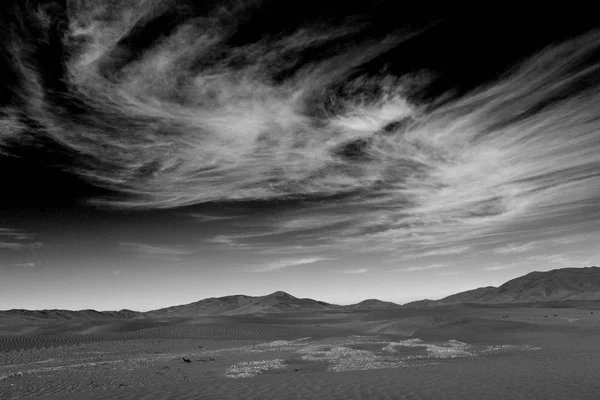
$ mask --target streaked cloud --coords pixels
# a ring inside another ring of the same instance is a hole
[[[284,259],[272,262],[260,267],[256,268],[251,271],[256,272],[270,272],[288,268],[293,267],[304,265],[317,263],[323,261],[328,260],[328,258],[322,257],[310,257],[306,258]]]
[[[547,240],[547,242],[556,245],[568,245],[580,243],[588,240],[596,236],[589,233],[585,234],[558,235],[559,237],[552,239]]]
[[[344,270],[340,271],[341,273],[346,274],[363,274],[367,272],[371,271],[371,268],[357,268],[359,269]]]
[[[218,235],[209,238],[204,241],[209,244],[220,246],[222,246],[231,250],[249,250],[258,251],[266,249],[268,247],[257,245],[253,245],[247,242],[247,238],[248,239],[264,236],[263,234],[260,233],[256,234],[228,234]]]
[[[443,272],[439,272],[438,275],[443,276],[453,276],[460,275],[464,274],[464,271],[441,271]]]
[[[526,257],[525,260],[532,262],[550,264],[554,264],[560,267],[567,268],[565,267],[576,268],[585,267],[597,263],[597,259],[590,257],[580,257],[576,255],[562,254],[548,254],[544,255],[537,255]]]
[[[16,264],[14,265],[18,267],[30,268],[34,268],[36,265],[36,263],[30,262],[26,263],[22,263]]]
[[[232,220],[239,218],[238,216],[234,216],[214,215],[195,213],[189,213],[191,214],[186,214],[186,216],[190,217],[199,222],[214,222]]]
[[[0,236],[8,237],[21,238],[29,238],[29,235],[28,235],[22,231],[14,229],[4,228],[0,228]]]
[[[413,259],[426,257],[430,257],[452,255],[458,255],[463,254],[471,250],[471,246],[459,246],[457,247],[452,247],[440,248],[431,250],[427,250],[411,254],[405,254],[400,257],[403,259]]]
[[[142,243],[122,242],[118,244],[125,250],[134,253],[141,257],[177,261],[181,260],[183,256],[187,256],[195,252],[185,249],[184,249],[179,246],[151,245]]]
[[[509,269],[517,267],[519,265],[513,264],[500,264],[496,265],[492,265],[484,267],[484,270],[489,271],[496,271]]]
[[[446,267],[446,265],[442,264],[432,264],[430,265],[420,266],[416,266],[405,268],[400,268],[392,270],[392,271],[401,272],[412,272],[430,270],[434,269],[438,269]]]
[[[27,243],[19,242],[0,242],[0,250],[5,249],[5,250],[22,251],[28,251],[37,249],[43,246],[43,244],[39,242],[31,242]]]
[[[35,250],[43,246],[43,243],[38,241],[34,241],[35,235],[18,229],[0,228],[0,250],[20,251],[18,252]]]
[[[213,237],[206,240],[207,243],[222,245],[233,246],[237,245],[236,241],[237,237],[236,236],[226,235],[218,235]]]
[[[537,244],[534,241],[529,243],[521,244],[512,244],[505,246],[496,248],[492,251],[499,254],[508,254],[521,253],[529,251],[535,248]]]

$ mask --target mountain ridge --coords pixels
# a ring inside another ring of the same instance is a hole
[[[241,294],[206,298],[190,303],[162,308],[145,312],[141,312],[124,309],[119,311],[74,310],[26,310],[22,309],[0,310],[0,315],[28,318],[52,318],[56,319],[95,318],[193,317],[212,316],[230,316],[254,314],[272,314],[294,312],[341,311],[345,310],[356,311],[378,309],[443,307],[464,304],[499,306],[504,305],[533,304],[547,302],[588,301],[600,301],[600,268],[595,266],[579,268],[564,268],[545,271],[534,271],[508,281],[498,287],[488,286],[457,293],[438,300],[425,299],[400,305],[395,303],[376,299],[367,299],[355,304],[339,305],[307,298],[299,298],[282,291],[278,291],[262,296],[251,296]]]
[[[352,304],[344,307],[346,307],[357,310],[364,309],[390,308],[400,307],[400,305],[396,303],[387,301],[383,301],[378,299],[367,299],[358,303]]]
[[[429,306],[441,306],[459,304],[501,304],[532,303],[548,301],[573,301],[600,300],[600,268],[595,266],[579,268],[563,268],[546,271],[533,271],[522,276],[514,278],[497,287],[489,286],[458,293],[432,302]]]
[[[175,306],[154,310],[144,313],[145,316],[159,317],[170,316],[186,317],[189,316],[227,316],[251,314],[280,313],[298,311],[324,311],[338,309],[344,306],[336,305],[308,298],[298,298],[282,291],[277,291],[270,294],[262,296],[256,296],[238,295],[219,297],[213,297],[182,305]]]

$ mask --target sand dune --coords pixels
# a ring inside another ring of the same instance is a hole
[[[583,276],[596,275],[597,268],[580,271],[563,270],[529,274],[496,288],[483,288],[450,297],[450,303],[426,301],[402,306],[373,299],[349,306],[338,306],[310,299],[300,299],[283,292],[257,297],[240,295],[209,299],[145,313],[47,310],[43,311],[10,310],[0,313],[0,398],[115,399],[380,399],[463,399],[467,398],[592,399],[600,390],[600,303],[593,300],[572,300],[574,292],[591,294],[596,280],[580,285]],[[467,303],[475,298],[485,299],[490,296],[507,302]],[[546,286],[550,295],[541,300],[539,288]]]
[[[35,319],[63,319],[67,320],[71,319],[75,319],[79,320],[84,319],[106,319],[115,318],[119,319],[126,318],[130,318],[140,314],[139,312],[129,310],[111,311],[98,311],[89,309],[85,310],[71,311],[73,310],[59,310],[55,309],[49,310],[35,310],[13,309],[12,310],[0,311],[0,318],[6,318],[10,317],[34,320]]]
[[[20,349],[71,346],[84,343],[99,342],[110,340],[138,340],[188,338],[231,340],[246,339],[264,340],[275,339],[285,339],[309,336],[318,337],[331,334],[332,328],[326,329],[314,324],[291,323],[291,324],[267,322],[257,319],[258,323],[246,321],[240,323],[230,319],[223,319],[219,322],[208,322],[200,320],[181,320],[175,319],[170,322],[147,320],[125,321],[119,323],[107,324],[101,321],[94,325],[87,323],[85,329],[69,324],[53,324],[51,329],[38,328],[37,333],[17,334],[0,336],[0,352]]]
[[[99,323],[95,332],[68,333],[74,325],[65,320],[62,336],[54,327],[55,336],[5,336],[0,339],[0,398],[121,399],[327,399],[335,400],[375,398],[390,399],[469,398],[592,399],[600,388],[598,377],[600,314],[584,308],[573,309],[437,307],[422,309],[386,309],[313,313],[264,314],[165,320],[141,319]]]

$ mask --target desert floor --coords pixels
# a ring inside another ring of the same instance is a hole
[[[454,307],[435,309],[408,309],[227,317],[210,317],[191,319],[61,320],[10,317],[0,318],[0,398],[119,399],[478,399],[600,399],[600,310],[589,308],[480,308]]]

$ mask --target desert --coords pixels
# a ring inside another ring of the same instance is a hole
[[[600,400],[600,267],[600,125],[600,26],[596,9],[568,3],[535,7],[491,4],[325,0],[0,0],[0,399],[415,400]]]
[[[600,390],[600,302],[587,300],[548,300],[525,303],[482,304],[466,303],[422,307],[393,305],[372,299],[364,304],[342,306],[298,298],[281,291],[265,296],[231,296],[143,313],[126,310],[114,312],[48,310],[40,311],[11,310],[0,313],[0,398],[83,399],[426,399],[505,398],[550,399],[593,399]],[[537,277],[538,282],[556,281],[556,274],[566,283],[580,272],[598,273],[597,268],[552,270]],[[523,277],[510,285],[529,281],[530,277]]]

